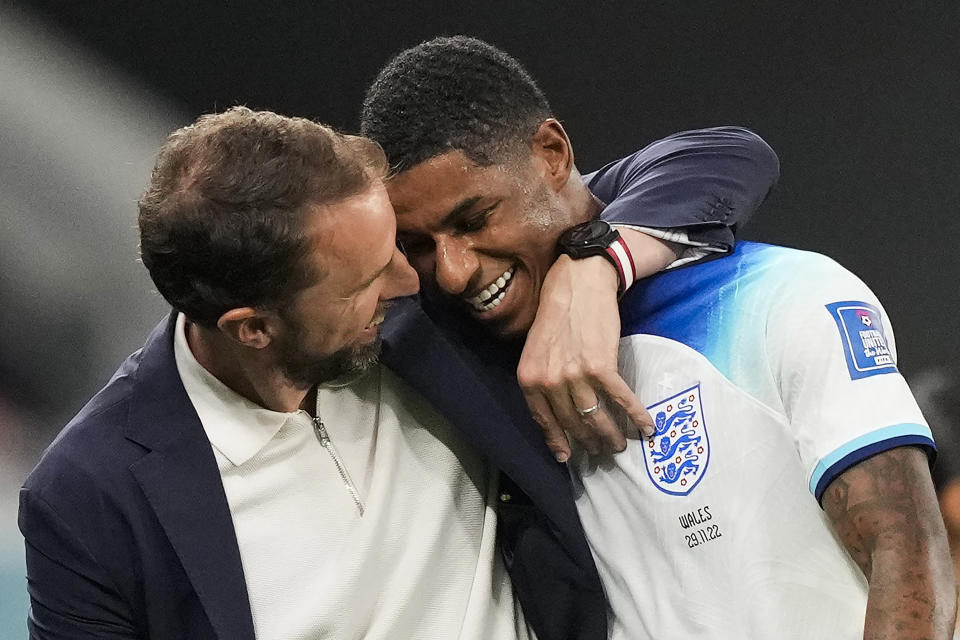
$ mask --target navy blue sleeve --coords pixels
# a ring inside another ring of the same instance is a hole
[[[779,161],[774,151],[755,133],[741,127],[719,127],[681,132],[660,140],[625,158],[611,163],[583,178],[594,194],[607,204],[601,217],[609,222],[660,228],[680,228],[687,232],[689,239],[730,249],[734,243],[735,230],[749,219],[765,199],[779,177]]]
[[[142,637],[134,631],[128,606],[115,588],[106,572],[75,533],[70,524],[41,497],[26,487],[20,491],[19,525],[25,539],[28,590],[31,604],[27,622],[30,640],[71,640],[92,639],[129,640]]]

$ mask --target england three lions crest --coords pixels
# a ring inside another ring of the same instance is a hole
[[[647,408],[655,422],[656,430],[654,436],[643,443],[644,459],[649,477],[655,486],[665,493],[673,495],[688,495],[703,477],[709,461],[710,449],[700,396],[699,384]]]

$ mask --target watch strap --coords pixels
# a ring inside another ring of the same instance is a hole
[[[619,278],[618,297],[622,296],[636,280],[636,268],[631,254],[628,247],[621,236],[619,237],[606,247],[605,252],[607,256],[616,268]]]

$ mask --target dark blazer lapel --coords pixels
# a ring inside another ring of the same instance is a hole
[[[525,409],[518,410],[516,403],[504,402],[505,394],[497,386],[497,378],[504,384],[515,384],[513,380],[492,373],[466,349],[448,339],[414,300],[406,299],[392,309],[384,326],[382,362],[428,400],[469,438],[470,442],[513,480],[553,523],[568,549],[586,562],[590,557],[571,493],[571,484],[565,469],[555,462]]]
[[[184,389],[176,368],[173,350],[173,332],[177,315],[173,314],[153,332],[140,355],[126,436],[151,451],[130,467],[175,550],[219,638],[223,640],[254,640],[254,632],[247,591],[235,532],[213,451],[197,415]]]

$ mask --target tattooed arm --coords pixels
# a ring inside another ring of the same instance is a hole
[[[957,606],[956,589],[945,531],[931,479],[926,455],[917,447],[898,447],[871,457],[845,471],[830,484],[823,496],[823,506],[844,545],[868,579],[869,589],[864,640],[945,640],[951,637]]]

